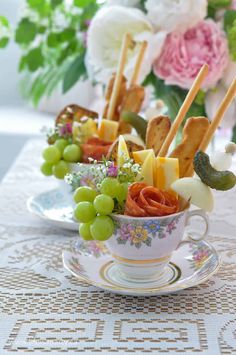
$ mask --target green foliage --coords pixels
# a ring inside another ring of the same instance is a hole
[[[15,29],[14,38],[16,43],[20,46],[22,53],[17,70],[22,73],[22,81],[20,87],[23,95],[26,99],[31,100],[34,105],[37,105],[43,96],[50,96],[57,87],[63,87],[64,92],[68,91],[79,79],[86,77],[86,69],[84,63],[85,44],[84,40],[88,27],[88,22],[94,15],[98,8],[96,0],[76,0],[71,4],[62,0],[26,0],[27,8],[27,16],[22,17]],[[5,35],[6,30],[0,38],[0,48],[5,47],[9,41],[9,37]],[[9,27],[8,21],[3,17],[0,16],[0,27]]]
[[[150,85],[154,88],[154,92],[155,98],[163,100],[165,104],[168,109],[168,114],[172,122],[175,118],[188,92],[188,91],[176,86],[169,86],[164,84],[164,81],[158,78],[152,72],[147,78],[144,83],[144,85]],[[204,97],[205,96],[204,92],[200,91],[197,97],[191,106],[190,110],[188,112],[187,117],[198,116],[205,116]]]
[[[228,39],[229,49],[231,57],[235,62],[236,60],[236,11],[234,10],[228,10],[225,12],[224,19],[224,28],[227,34]]]
[[[208,0],[208,3],[209,7],[216,9],[219,9],[227,7],[231,5],[231,1],[233,0]]]
[[[0,48],[5,48],[7,45],[9,41],[10,31],[9,33],[10,28],[8,20],[3,16],[0,16]],[[2,31],[1,29],[2,27]]]
[[[71,64],[65,74],[65,76],[63,82],[63,93],[65,93],[71,89],[78,80],[85,77],[86,70],[84,62],[84,55],[79,55],[79,56],[75,58],[75,59]]]
[[[40,47],[30,50],[29,52],[25,58],[25,60],[27,63],[28,69],[32,72],[34,72],[41,67],[43,67],[44,62],[44,58],[42,53],[42,49]]]
[[[233,129],[232,140],[231,138],[232,142],[236,143],[236,124]]]
[[[18,25],[15,35],[15,41],[19,44],[26,45],[30,43],[35,39],[37,32],[37,28],[36,24],[27,18],[23,18]]]

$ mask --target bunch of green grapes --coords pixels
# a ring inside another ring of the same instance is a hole
[[[44,149],[43,154],[44,162],[41,166],[41,171],[44,175],[49,176],[53,175],[59,179],[64,179],[65,175],[69,172],[69,167],[68,163],[75,163],[81,161],[81,151],[80,147],[76,144],[72,144],[67,140],[63,138],[60,138],[55,141],[55,143],[51,145]]]
[[[77,188],[74,194],[74,200],[77,204],[74,210],[74,217],[80,222],[79,233],[84,240],[94,240],[104,241],[110,238],[114,231],[114,224],[113,220],[109,215],[113,212],[116,200],[123,201],[127,198],[127,191],[128,187],[127,184],[120,184],[116,178],[106,177],[101,183],[100,192],[97,191],[89,187],[84,186]]]

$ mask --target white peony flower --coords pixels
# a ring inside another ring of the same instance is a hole
[[[136,6],[140,5],[140,0],[108,0],[107,2],[106,0],[106,5],[118,5],[128,7],[138,7]]]
[[[89,74],[97,80],[106,83],[109,79],[112,73],[116,70],[123,38],[125,33],[129,33],[133,36],[134,40],[140,41],[147,40],[148,44],[139,79],[141,82],[151,70],[152,63],[159,55],[165,40],[166,34],[162,32],[155,34],[153,32],[153,27],[143,12],[137,9],[119,6],[114,6],[110,7],[106,6],[101,9],[95,16],[92,21],[88,31],[87,52],[86,63]],[[125,74],[129,79],[133,71],[135,61],[137,57],[139,46],[135,46],[134,48],[129,50],[128,55],[127,64],[125,70]]]
[[[185,32],[188,29],[195,26],[199,22],[205,18],[207,14],[207,0],[147,0],[145,4],[148,13],[147,14],[148,17],[153,24],[156,30],[162,30],[170,32],[176,31],[176,30]]]

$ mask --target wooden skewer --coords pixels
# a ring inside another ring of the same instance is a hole
[[[198,74],[192,85],[192,86],[187,95],[178,113],[176,118],[173,123],[169,132],[164,142],[158,155],[162,157],[166,156],[168,152],[168,150],[176,134],[189,109],[197,94],[200,89],[202,84],[208,73],[208,68],[209,68],[207,64],[204,64]]]
[[[232,102],[236,94],[236,78],[235,78],[232,83],[227,92],[226,95],[220,105],[208,129],[199,148],[199,150],[205,151],[207,148],[216,130],[220,124],[223,118],[225,113]]]
[[[148,45],[147,41],[143,41],[142,43],[138,54],[136,63],[134,69],[132,77],[130,82],[130,86],[136,84],[136,83],[138,79],[141,67],[147,46]]]
[[[132,39],[130,33],[126,33],[123,39],[121,51],[119,60],[118,67],[116,74],[113,88],[110,101],[107,115],[107,119],[108,119],[112,120],[114,115],[117,100],[120,90],[123,72],[125,67],[128,49],[130,45]]]

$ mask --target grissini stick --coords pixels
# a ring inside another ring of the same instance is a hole
[[[168,150],[175,136],[189,109],[200,89],[202,84],[206,77],[208,73],[208,68],[209,68],[207,64],[204,64],[200,70],[189,91],[178,113],[176,118],[173,123],[169,132],[164,142],[158,155],[158,156],[163,157],[167,156]]]
[[[119,60],[118,67],[115,79],[110,101],[107,116],[106,118],[112,120],[115,110],[116,104],[120,89],[123,72],[125,67],[128,49],[130,45],[132,39],[130,34],[129,33],[125,34],[125,35],[123,39],[121,51]]]
[[[140,71],[144,57],[146,49],[147,49],[147,41],[143,41],[140,48],[137,58],[133,73],[130,83],[130,86],[136,84],[137,81],[139,77]]]
[[[225,113],[236,95],[236,78],[235,78],[232,83],[228,90],[215,115],[215,116],[212,121],[208,130],[205,135],[201,144],[199,148],[199,150],[205,151],[207,148],[215,132],[219,126],[223,118]]]
[[[215,116],[212,121],[209,128],[206,133],[203,139],[199,148],[199,150],[204,151],[206,150],[215,132],[223,118],[224,115],[226,111],[232,102],[236,94],[236,78],[235,78],[227,92],[226,95],[223,100],[217,111]],[[186,174],[186,176],[193,176],[194,172],[193,164],[191,164]]]

